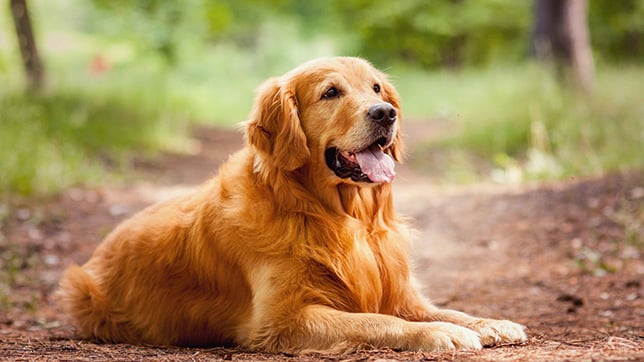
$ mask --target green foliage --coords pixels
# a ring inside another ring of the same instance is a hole
[[[118,88],[112,84],[112,88],[81,88],[63,87],[42,95],[25,93],[18,87],[0,93],[0,157],[3,161],[3,166],[0,170],[0,193],[15,193],[27,195],[33,193],[50,193],[78,182],[98,182],[107,175],[103,170],[106,160],[118,167],[126,166],[132,152],[140,154],[162,148],[180,147],[180,138],[176,134],[185,121],[168,104],[162,109],[152,97],[163,98],[162,90],[138,86],[133,88]]]
[[[503,181],[526,179],[544,179],[560,178],[572,175],[588,175],[611,171],[644,167],[644,160],[641,156],[641,146],[644,139],[644,105],[639,94],[640,80],[644,78],[644,70],[636,67],[629,68],[601,67],[598,72],[597,91],[591,98],[581,95],[554,80],[552,76],[539,67],[520,67],[516,66],[454,73],[425,74],[409,73],[397,78],[402,95],[409,103],[411,115],[422,113],[446,120],[453,125],[453,135],[447,139],[433,142],[420,155],[439,153],[454,154],[460,161],[457,166],[464,167],[462,150],[468,150],[467,167],[488,172],[494,167],[493,176]],[[420,95],[412,91],[418,87],[425,89]],[[449,169],[450,162],[442,164]]]
[[[255,0],[193,0],[188,4],[167,0],[143,0],[125,1],[91,0],[96,9],[85,13],[80,22],[87,31],[133,40],[140,48],[160,52],[172,65],[190,44],[208,42],[232,42],[241,48],[254,49],[266,34],[265,23],[297,24],[295,30],[305,38],[332,37],[345,54],[355,54],[364,56],[385,67],[400,60],[425,67],[483,65],[524,59],[529,55],[534,13],[533,1],[498,0],[401,0],[394,3],[387,0],[340,0],[318,1],[282,0],[259,1]],[[640,0],[591,0],[589,4],[589,22],[594,50],[599,58],[637,61],[644,57],[644,3]],[[278,46],[284,46],[276,36]]]
[[[187,36],[189,40],[194,40],[194,36],[190,36],[191,32],[199,29],[200,24],[191,24],[191,18],[200,15],[195,7],[187,7],[179,2],[171,1],[143,0],[130,1],[120,0],[116,1],[94,0],[96,8],[83,13],[82,27],[88,31],[106,35],[115,39],[124,38],[128,39],[142,51],[154,51],[159,53],[171,64],[175,64],[181,51],[182,40]]]
[[[644,57],[644,0],[622,0],[618,1],[608,0],[590,0],[589,5],[589,25],[591,32],[591,41],[597,56],[606,60],[633,61],[642,61]]]
[[[351,34],[355,39],[353,51],[364,55],[382,65],[387,65],[396,60],[402,60],[427,67],[446,66],[481,65],[525,59],[529,55],[534,13],[534,1],[494,0],[466,0],[446,1],[404,0],[396,2],[395,6],[388,0],[334,0],[332,7],[334,16],[343,20],[342,31]],[[588,18],[594,52],[599,59],[634,61],[641,61],[644,57],[644,0],[590,0]]]
[[[485,64],[494,61],[510,61],[519,59],[525,56],[528,44],[527,37],[530,25],[531,7],[530,2],[506,0],[456,1],[434,1],[410,0],[397,2],[395,6],[391,6],[391,2],[383,0],[373,1],[338,1],[336,5],[348,26],[353,26],[358,34],[358,50],[379,63],[384,64],[392,59],[399,59],[429,67],[443,65],[454,66],[478,64]]]
[[[171,64],[176,64],[179,57],[197,43],[201,46],[207,42],[233,42],[243,48],[255,48],[267,23],[283,21],[287,24],[294,20],[295,14],[301,10],[303,16],[314,18],[316,14],[310,10],[316,6],[293,0],[275,0],[267,1],[249,0],[245,1],[227,0],[214,1],[202,0],[192,0],[189,6],[182,2],[163,0],[142,0],[126,1],[92,0],[96,8],[85,13],[84,27],[89,31],[101,34],[108,34],[115,38],[128,38],[142,51],[157,51]]]
[[[495,60],[514,60],[525,56],[528,43],[526,36],[531,14],[529,2],[508,0],[445,1],[403,0],[393,5],[387,1],[340,0],[309,2],[296,0],[248,1],[229,0],[213,1],[195,0],[188,6],[174,1],[162,0],[108,1],[92,0],[99,10],[84,22],[88,30],[133,39],[143,47],[158,51],[173,63],[185,42],[210,40],[215,41],[232,41],[240,47],[254,48],[265,31],[263,24],[276,21],[297,23],[297,30],[306,37],[331,36],[344,46],[344,53],[361,54],[381,64],[398,58],[426,66],[483,64]],[[100,19],[109,18],[109,24]]]

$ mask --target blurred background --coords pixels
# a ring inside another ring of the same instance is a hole
[[[644,168],[644,0],[386,0],[270,1],[248,0],[6,0],[0,5],[0,195],[49,195],[76,183],[95,184],[126,174],[135,157],[152,157],[160,151],[192,152],[191,131],[200,126],[232,127],[245,119],[251,107],[254,88],[267,77],[279,75],[302,62],[319,56],[346,55],[363,56],[388,73],[402,96],[405,122],[419,130],[434,130],[432,136],[410,135],[419,141],[409,162],[418,169],[448,182],[549,180]]]

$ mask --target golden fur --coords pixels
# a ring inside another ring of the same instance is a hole
[[[59,301],[85,337],[107,342],[189,346],[240,345],[249,349],[278,352],[349,350],[361,346],[385,347],[410,350],[478,349],[483,345],[522,341],[526,338],[522,326],[508,321],[475,318],[460,312],[436,308],[418,293],[408,262],[409,229],[394,214],[391,183],[356,182],[338,177],[325,165],[324,152],[331,145],[345,149],[365,147],[371,136],[365,113],[372,104],[388,102],[399,114],[384,152],[398,161],[402,158],[399,96],[383,74],[359,58],[327,58],[311,61],[278,78],[269,79],[259,89],[249,121],[245,123],[247,145],[224,164],[217,175],[192,194],[151,206],[124,222],[108,235],[85,265],[69,267],[60,282]],[[320,98],[331,85],[342,94],[331,99]],[[381,87],[379,92],[374,92],[374,83]]]

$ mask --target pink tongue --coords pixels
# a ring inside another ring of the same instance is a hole
[[[369,178],[373,182],[379,183],[380,182],[390,182],[394,179],[395,173],[394,169],[395,167],[394,160],[388,155],[383,152],[377,145],[374,145],[369,148],[355,154],[355,156],[361,169]]]

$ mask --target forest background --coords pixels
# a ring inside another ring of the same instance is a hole
[[[484,179],[506,182],[564,178],[573,175],[590,175],[644,167],[641,146],[644,135],[644,105],[641,86],[644,76],[644,1],[635,0],[560,1],[585,4],[581,11],[573,9],[589,33],[590,81],[581,86],[557,57],[555,44],[544,46],[538,35],[548,32],[564,9],[542,10],[558,1],[479,0],[403,1],[361,0],[303,1],[291,0],[194,0],[182,2],[166,0],[31,0],[10,0],[0,10],[0,195],[49,195],[76,183],[95,184],[123,177],[135,157],[154,157],[161,150],[189,153],[195,151],[190,136],[195,125],[231,126],[245,119],[252,103],[254,88],[267,77],[278,75],[306,60],[319,56],[350,55],[366,57],[388,73],[402,95],[406,122],[432,122],[447,135],[424,145],[423,156],[410,161],[447,182],[469,182]],[[20,5],[28,7],[38,62],[35,74],[25,73],[15,18]]]

